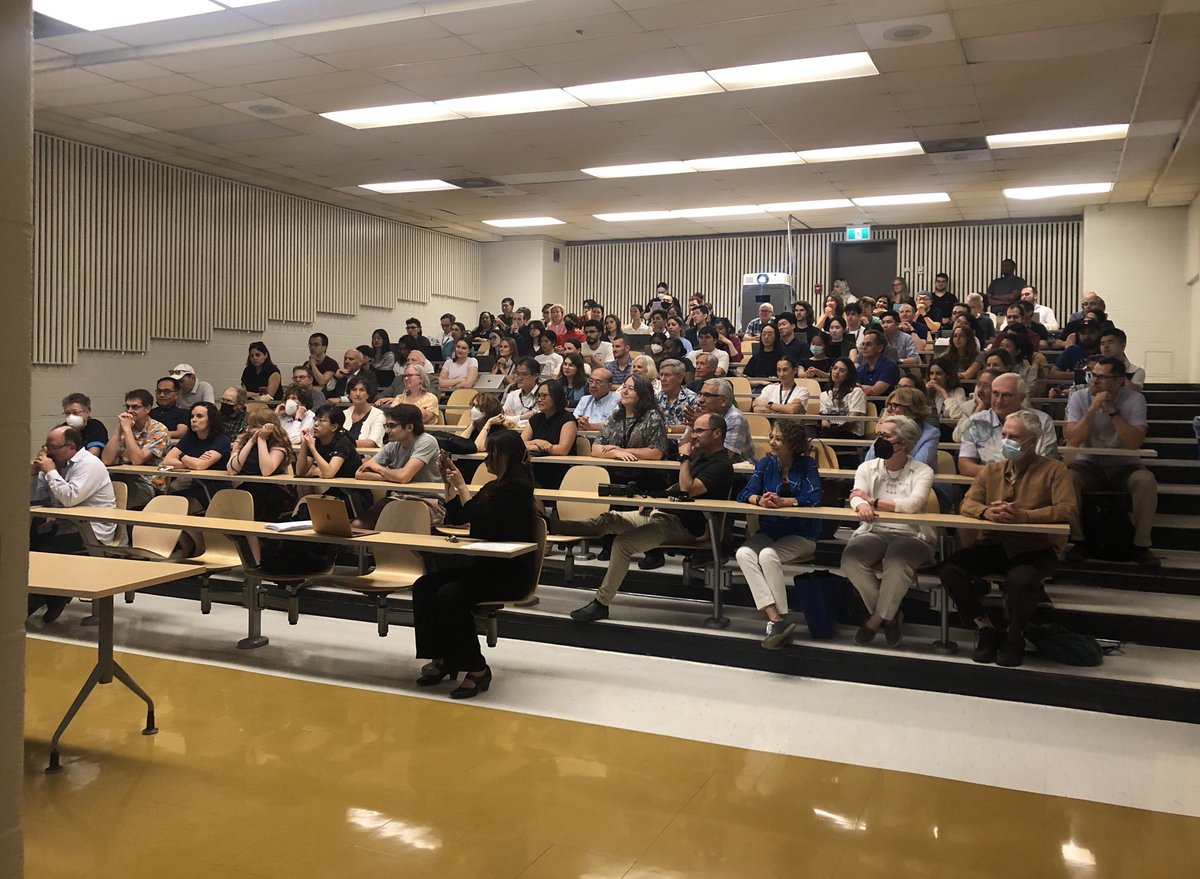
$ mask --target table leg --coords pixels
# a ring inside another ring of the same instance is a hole
[[[113,656],[114,644],[114,601],[112,596],[94,600],[93,605],[98,621],[97,663],[59,725],[52,738],[50,758],[46,773],[53,774],[62,771],[58,744],[63,734],[97,684],[109,684],[116,677],[147,704],[147,722],[142,734],[149,735],[156,733],[153,702],[126,671],[116,663]]]
[[[939,596],[939,620],[940,626],[939,639],[932,644],[934,653],[941,655],[952,655],[957,653],[958,649],[957,643],[949,639],[949,610],[950,600],[947,590],[939,585],[932,594]]]
[[[712,513],[704,513],[710,536],[712,559],[710,582],[713,596],[713,615],[704,620],[705,627],[725,629],[730,625],[730,620],[722,614],[723,604],[722,587],[724,580],[723,560],[720,545],[720,535],[717,531],[715,517]]]
[[[254,649],[266,646],[270,640],[261,634],[261,613],[262,609],[259,591],[259,580],[246,573],[243,588],[243,604],[248,612],[247,637],[237,642],[237,647],[241,649]],[[231,535],[245,571],[248,571],[257,566],[247,537],[243,535]]]

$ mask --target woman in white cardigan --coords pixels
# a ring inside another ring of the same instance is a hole
[[[870,644],[883,627],[888,646],[897,646],[902,638],[900,603],[915,579],[917,569],[933,562],[935,539],[933,528],[897,522],[878,513],[916,513],[925,511],[934,473],[930,466],[909,458],[909,452],[921,436],[919,424],[906,416],[890,415],[880,419],[877,426],[874,458],[858,466],[850,502],[861,524],[845,547],[842,558],[842,571],[858,591],[871,615],[856,633],[855,642],[861,645]]]

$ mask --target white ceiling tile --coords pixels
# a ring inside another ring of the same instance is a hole
[[[828,0],[740,0],[736,3],[731,3],[726,0],[691,0],[691,2],[677,2],[630,11],[630,16],[648,30],[672,29],[684,25],[695,25],[734,21],[792,12],[802,7],[826,7],[828,11],[824,15],[828,23],[849,23],[850,19],[845,11]]]
[[[965,59],[959,41],[930,44],[871,50],[871,56],[877,68],[881,73],[965,65]]]
[[[254,44],[211,49],[198,52],[187,52],[156,59],[154,64],[179,73],[190,74],[198,71],[228,69],[244,69],[270,62],[301,58],[302,54],[275,42],[263,42]]]
[[[300,77],[313,77],[328,73],[336,72],[334,68],[314,58],[300,57],[244,67],[195,71],[193,77],[215,87],[238,85],[255,85]]]
[[[209,106],[141,113],[120,113],[124,117],[162,131],[171,132],[179,129],[226,124],[240,123],[245,121],[245,115],[221,106]]]
[[[34,98],[36,104],[40,106],[59,107],[103,103],[145,97],[149,97],[151,93],[127,84],[111,82],[107,85],[97,85],[75,89],[67,89],[42,93],[38,91],[35,80]]]
[[[621,7],[611,0],[531,0],[533,1],[486,7],[470,11],[435,15],[434,21],[449,32],[462,35],[494,32],[506,29],[535,26],[553,22],[569,22],[608,14],[621,13]]]
[[[436,39],[377,47],[370,47],[360,50],[322,54],[318,56],[322,61],[337,69],[354,70],[369,68],[384,68],[417,64],[424,62],[456,59],[478,54],[478,49],[459,37],[449,36]]]
[[[392,83],[381,82],[377,85],[366,88],[362,87],[342,90],[321,91],[308,94],[293,94],[288,96],[288,102],[296,106],[314,113],[416,102],[423,100],[415,92]]]
[[[947,11],[949,7],[947,0],[843,0],[843,5],[853,21],[859,23],[889,19],[908,18]]]
[[[196,39],[201,39],[256,30],[261,28],[260,24],[232,10],[223,11],[158,21],[105,30],[105,34],[115,40],[134,46],[151,46]]]
[[[1137,16],[1155,15],[1161,10],[1161,0],[1095,0],[1064,2],[1045,2],[1041,0],[1022,0],[968,9],[957,10],[953,14],[956,29],[960,38],[987,37],[1008,34],[1023,34],[1039,30],[1056,29],[1102,22],[1117,22]]]
[[[41,39],[36,43],[72,55],[121,49],[127,48],[128,44],[120,42],[100,33],[82,32]]]
[[[37,92],[46,93],[71,89],[79,89],[91,87],[111,85],[115,80],[97,73],[80,68],[71,68],[40,73],[34,76],[34,87]]]
[[[342,29],[278,40],[281,44],[302,54],[318,56],[325,54],[351,52],[364,49],[437,39],[447,37],[449,33],[432,19],[426,18],[386,23],[348,29]]]
[[[193,92],[205,90],[209,88],[207,84],[191,77],[180,74],[168,74],[168,75],[147,79],[139,80],[135,83],[138,87],[157,94],[172,94],[184,92]]]
[[[594,39],[603,39],[623,35],[632,35],[642,32],[638,25],[622,12],[584,19],[550,22],[489,32],[474,33],[460,36],[463,40],[481,51],[504,51],[548,45],[571,45],[582,44]]]

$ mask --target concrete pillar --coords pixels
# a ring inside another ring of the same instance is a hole
[[[28,389],[30,385],[29,359],[32,239],[31,210],[32,138],[31,99],[32,14],[30,0],[0,0],[0,155],[0,306],[4,314],[4,342],[0,346],[0,370],[10,388]],[[9,501],[0,505],[0,876],[19,877],[23,871],[20,815],[23,763],[24,638],[28,553],[28,518],[20,499],[28,494],[30,401],[26,391],[8,397],[6,416],[0,419],[0,491]]]

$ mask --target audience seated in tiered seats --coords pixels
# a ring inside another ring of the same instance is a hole
[[[109,436],[105,425],[98,419],[92,417],[90,397],[81,393],[72,393],[62,399],[62,409],[65,425],[78,431],[82,440],[82,448],[98,458],[108,441]]]
[[[1029,388],[1020,376],[1010,373],[997,375],[991,382],[989,408],[974,413],[965,421],[958,457],[958,470],[964,476],[976,476],[984,466],[1003,459],[1003,426],[1007,417],[1023,408]],[[1041,425],[1037,445],[1037,453],[1045,457],[1058,458],[1057,434],[1052,420],[1048,414],[1039,410],[1029,410]]]
[[[101,459],[105,465],[128,464],[143,466],[158,466],[168,449],[170,438],[167,427],[149,417],[152,400],[149,390],[136,389],[125,393],[124,409],[117,417],[117,427],[101,454]],[[155,489],[148,476],[124,476],[119,479],[128,486],[128,498],[127,505],[129,509],[140,509],[154,497]]]
[[[161,423],[167,428],[172,440],[178,440],[187,431],[189,415],[187,410],[178,405],[180,382],[172,376],[165,376],[156,381],[155,400],[156,404],[150,411],[150,418]]]

